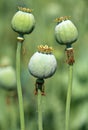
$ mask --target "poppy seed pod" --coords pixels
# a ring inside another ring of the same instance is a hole
[[[15,88],[16,86],[16,74],[14,68],[11,66],[7,66],[5,67],[1,67],[0,70],[0,85],[3,89],[4,88],[8,90],[11,90]]]
[[[20,34],[25,35],[23,34],[28,34],[32,32],[35,26],[35,20],[33,14],[32,14],[30,9],[26,8],[19,7],[19,11],[17,11],[15,15],[13,17],[11,23],[12,29]]]
[[[69,45],[75,42],[78,38],[78,31],[74,24],[69,20],[68,21],[68,17],[64,16],[66,17],[57,18],[56,20],[58,23],[55,28],[55,34],[56,40],[59,44],[64,45]]]
[[[28,67],[29,71],[31,74],[32,75],[35,77],[39,78],[40,79],[48,78],[52,76],[55,72],[56,71],[57,63],[55,57],[52,53],[52,47],[48,47],[47,45],[43,46],[44,45],[40,45],[39,47],[38,45],[38,52],[34,53],[34,54],[31,58],[29,62]]]

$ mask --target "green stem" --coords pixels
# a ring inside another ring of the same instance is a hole
[[[68,87],[67,94],[66,107],[66,113],[65,126],[65,130],[69,130],[70,128],[69,129],[70,125],[70,107],[71,101],[72,87],[73,73],[73,65],[69,65],[69,76]]]
[[[39,130],[43,130],[42,119],[42,98],[40,90],[38,92],[38,124]]]
[[[21,130],[25,130],[24,116],[23,102],[22,93],[21,83],[20,78],[20,56],[21,50],[22,42],[19,41],[17,44],[17,48],[16,57],[16,68],[17,82],[17,87],[18,95],[19,105],[20,119]]]

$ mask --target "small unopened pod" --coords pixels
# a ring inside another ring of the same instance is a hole
[[[68,17],[60,17],[62,18],[58,18],[56,19],[57,23],[56,27],[55,28],[55,37],[57,42],[62,45],[68,45],[74,43],[78,38],[78,31],[76,27],[71,21],[72,20],[68,20]]]
[[[30,74],[34,76],[35,77],[40,78],[38,79],[43,79],[51,77],[55,72],[57,67],[57,62],[55,57],[52,53],[52,47],[48,47],[47,45],[43,46],[44,45],[40,45],[39,47],[38,45],[38,51],[35,53],[34,54],[31,58],[29,62],[28,67]]]
[[[5,67],[1,67],[0,70],[0,87],[1,87],[8,90],[12,90],[16,88],[16,74],[14,68],[11,66],[7,66]]]
[[[34,14],[32,14],[30,9],[26,8],[19,7],[19,11],[17,11],[15,15],[13,17],[11,23],[12,29],[20,34],[25,35],[23,34],[28,34],[32,32],[35,26],[35,19],[33,15]]]

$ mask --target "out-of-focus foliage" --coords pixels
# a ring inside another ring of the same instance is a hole
[[[33,94],[35,81],[36,79],[31,76],[28,71],[28,63],[30,58],[36,50],[37,46],[41,44],[48,44],[49,46],[53,46],[55,55],[57,60],[58,64],[57,70],[55,74],[52,78],[45,80],[46,95],[43,99],[43,122],[44,130],[64,130],[65,110],[66,93],[67,89],[68,75],[68,66],[65,61],[65,51],[64,53],[65,46],[60,46],[55,40],[54,33],[54,29],[56,24],[54,21],[55,18],[63,16],[71,16],[71,19],[78,29],[79,33],[79,40],[73,44],[75,56],[74,72],[73,85],[72,95],[71,112],[71,118],[70,122],[71,130],[88,130],[88,17],[87,19],[88,13],[88,0],[46,0],[48,1],[40,0],[7,0],[9,1],[4,0],[0,0],[0,70],[2,66],[1,63],[1,59],[6,56],[11,59],[11,66],[15,67],[15,57],[17,42],[17,38],[16,40],[17,34],[11,28],[11,21],[12,17],[17,10],[17,7],[21,5],[33,9],[33,13],[35,17],[36,21],[36,26],[33,32],[29,35],[25,35],[25,40],[23,44],[21,59],[21,77],[23,92],[24,106],[25,114],[26,130],[34,130],[38,129],[37,120],[37,97]],[[16,90],[10,91],[4,90],[0,84],[0,130],[20,130],[19,117],[19,112],[18,105],[17,94]]]

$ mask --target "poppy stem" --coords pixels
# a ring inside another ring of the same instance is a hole
[[[17,87],[18,97],[19,105],[20,119],[21,130],[25,130],[24,116],[23,102],[22,91],[20,77],[20,57],[22,42],[22,38],[18,37],[17,49],[16,56],[16,69],[17,83]]]
[[[38,124],[39,130],[43,130],[42,117],[42,97],[41,92],[42,91],[38,90]]]
[[[68,75],[69,75],[68,88],[67,93],[66,106],[66,115],[65,119],[66,117],[65,122],[65,130],[70,130],[69,126],[70,128],[70,109],[71,99],[72,91],[72,87],[73,73],[73,65],[69,65],[69,71]]]

